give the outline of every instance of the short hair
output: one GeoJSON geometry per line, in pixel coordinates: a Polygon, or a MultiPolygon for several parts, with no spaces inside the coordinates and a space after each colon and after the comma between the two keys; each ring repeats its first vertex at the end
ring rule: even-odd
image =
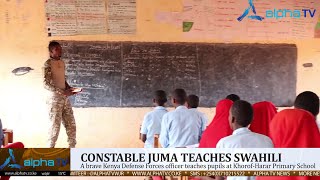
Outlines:
{"type": "Polygon", "coordinates": [[[48,48],[49,52],[50,52],[56,47],[61,46],[60,43],[59,43],[56,41],[50,41],[48,48]]]}
{"type": "Polygon", "coordinates": [[[315,116],[317,116],[319,113],[319,97],[314,92],[308,91],[307,91],[300,93],[296,98],[294,103],[294,107],[298,109],[303,109],[311,113],[315,116]]]}
{"type": "Polygon", "coordinates": [[[175,89],[172,94],[172,97],[176,100],[177,104],[183,105],[184,104],[185,104],[187,97],[186,91],[183,89],[175,89]]]}
{"type": "Polygon", "coordinates": [[[237,124],[243,127],[247,127],[251,122],[253,118],[253,109],[252,105],[248,102],[243,100],[239,100],[234,102],[232,107],[231,109],[232,117],[234,117],[237,124]]]}
{"type": "Polygon", "coordinates": [[[158,90],[154,92],[153,97],[158,104],[158,105],[163,106],[167,101],[167,95],[165,91],[161,90],[158,90]]]}
{"type": "Polygon", "coordinates": [[[195,95],[191,94],[193,95],[189,95],[187,99],[187,100],[189,107],[193,108],[197,108],[199,105],[199,97],[195,95]]]}
{"type": "Polygon", "coordinates": [[[225,98],[228,99],[234,102],[240,100],[240,97],[238,95],[234,94],[230,94],[225,98]]]}

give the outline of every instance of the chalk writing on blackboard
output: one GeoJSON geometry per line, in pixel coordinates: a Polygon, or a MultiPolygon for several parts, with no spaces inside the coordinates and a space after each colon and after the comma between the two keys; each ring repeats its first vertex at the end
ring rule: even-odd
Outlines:
{"type": "Polygon", "coordinates": [[[296,83],[297,49],[295,45],[287,44],[226,44],[184,43],[132,42],[87,42],[61,41],[64,51],[63,58],[66,62],[67,80],[71,86],[83,88],[83,92],[73,98],[72,102],[75,107],[147,107],[152,106],[152,92],[159,89],[164,90],[169,93],[176,88],[184,88],[188,94],[197,94],[200,98],[200,107],[214,107],[218,101],[231,93],[237,93],[243,98],[253,103],[259,101],[271,101],[278,106],[291,106],[296,94],[296,83]]]}

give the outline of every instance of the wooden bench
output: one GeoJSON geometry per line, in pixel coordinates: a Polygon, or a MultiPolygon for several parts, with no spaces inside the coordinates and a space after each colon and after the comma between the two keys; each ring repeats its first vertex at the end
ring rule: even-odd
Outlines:
{"type": "Polygon", "coordinates": [[[4,129],[3,131],[4,137],[3,142],[3,146],[5,146],[9,144],[9,143],[13,143],[13,130],[9,129],[4,129]]]}

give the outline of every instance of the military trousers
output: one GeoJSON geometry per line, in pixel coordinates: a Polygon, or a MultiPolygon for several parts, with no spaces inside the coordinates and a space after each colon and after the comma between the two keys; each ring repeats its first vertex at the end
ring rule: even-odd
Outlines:
{"type": "Polygon", "coordinates": [[[64,125],[68,139],[69,148],[74,148],[76,144],[76,125],[71,104],[67,96],[54,93],[54,94],[50,95],[47,100],[47,104],[49,109],[49,116],[50,120],[49,133],[49,137],[48,141],[49,145],[50,148],[54,148],[60,132],[60,129],[61,123],[64,125]]]}

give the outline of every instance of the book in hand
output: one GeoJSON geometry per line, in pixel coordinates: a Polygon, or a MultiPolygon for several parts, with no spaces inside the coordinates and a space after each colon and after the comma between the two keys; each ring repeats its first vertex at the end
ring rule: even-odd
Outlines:
{"type": "Polygon", "coordinates": [[[192,145],[187,145],[186,148],[198,148],[199,146],[199,144],[196,144],[192,145]]]}
{"type": "Polygon", "coordinates": [[[73,93],[77,93],[82,92],[82,88],[73,88],[72,91],[73,93]]]}

